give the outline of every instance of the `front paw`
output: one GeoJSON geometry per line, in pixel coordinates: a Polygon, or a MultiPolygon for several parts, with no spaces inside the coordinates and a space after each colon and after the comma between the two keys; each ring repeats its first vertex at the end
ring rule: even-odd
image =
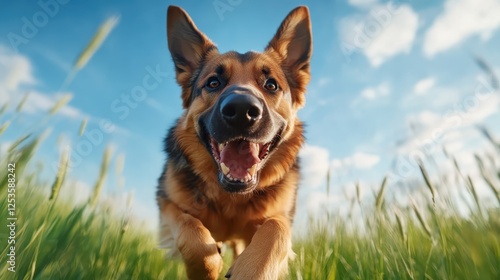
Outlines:
{"type": "Polygon", "coordinates": [[[273,261],[268,257],[266,258],[260,258],[255,254],[249,253],[251,252],[244,251],[235,261],[226,274],[225,278],[233,280],[274,280],[278,279],[280,269],[279,268],[279,262],[273,261]]]}
{"type": "Polygon", "coordinates": [[[195,223],[193,224],[197,226],[185,227],[184,231],[179,236],[177,240],[177,247],[181,254],[186,266],[186,271],[189,279],[217,279],[223,267],[223,260],[220,254],[220,244],[216,242],[211,236],[208,230],[199,224],[195,223]]]}
{"type": "Polygon", "coordinates": [[[189,279],[217,279],[223,267],[223,260],[219,252],[218,244],[199,244],[195,247],[192,247],[188,250],[184,249],[181,253],[186,267],[186,271],[189,279]]]}

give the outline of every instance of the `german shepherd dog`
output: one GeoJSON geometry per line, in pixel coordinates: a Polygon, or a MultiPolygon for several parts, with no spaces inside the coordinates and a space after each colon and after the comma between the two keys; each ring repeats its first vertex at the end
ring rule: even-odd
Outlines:
{"type": "Polygon", "coordinates": [[[177,81],[181,88],[183,114],[170,129],[165,140],[167,159],[163,172],[159,180],[157,199],[160,211],[160,245],[181,254],[189,279],[217,279],[223,267],[223,260],[219,252],[224,241],[231,246],[234,254],[234,262],[224,277],[232,279],[278,279],[287,269],[288,258],[293,255],[291,248],[291,225],[294,217],[299,174],[298,153],[304,142],[303,126],[297,117],[297,112],[305,103],[306,86],[310,79],[310,60],[312,52],[311,24],[307,7],[298,7],[289,13],[268,45],[262,53],[250,51],[242,54],[235,52],[219,53],[215,44],[205,35],[199,31],[187,13],[179,7],[169,6],[167,14],[167,29],[168,45],[175,67],[177,81]]]}

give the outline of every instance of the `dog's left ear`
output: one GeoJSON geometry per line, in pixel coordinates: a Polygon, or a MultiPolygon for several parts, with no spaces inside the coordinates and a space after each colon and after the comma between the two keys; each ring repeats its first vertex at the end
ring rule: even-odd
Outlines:
{"type": "Polygon", "coordinates": [[[199,69],[201,63],[209,54],[218,52],[217,48],[211,40],[198,29],[190,17],[182,8],[175,6],[169,6],[167,13],[167,30],[168,46],[175,65],[177,83],[182,87],[182,93],[183,107],[186,108],[190,105],[191,97],[192,77],[199,69]]]}
{"type": "Polygon", "coordinates": [[[291,11],[284,20],[275,35],[266,48],[266,53],[277,56],[281,63],[292,91],[292,97],[296,108],[302,107],[305,103],[305,95],[306,87],[310,79],[310,61],[312,53],[312,44],[311,25],[309,11],[306,6],[300,6],[291,11]]]}

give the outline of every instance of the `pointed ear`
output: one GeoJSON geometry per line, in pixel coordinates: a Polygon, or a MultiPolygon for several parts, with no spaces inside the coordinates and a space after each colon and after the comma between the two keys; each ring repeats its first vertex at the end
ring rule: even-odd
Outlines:
{"type": "Polygon", "coordinates": [[[202,61],[212,52],[217,53],[217,48],[204,34],[199,31],[194,23],[187,13],[182,8],[175,6],[169,6],[167,13],[167,30],[168,46],[175,66],[176,74],[176,78],[183,91],[182,96],[184,108],[190,105],[191,97],[191,89],[193,81],[193,77],[199,68],[202,61]]]}
{"type": "Polygon", "coordinates": [[[312,53],[312,46],[311,23],[308,8],[305,6],[300,6],[291,11],[284,20],[273,38],[269,43],[265,51],[270,54],[278,58],[281,63],[287,77],[289,83],[292,89],[292,97],[295,104],[298,108],[302,107],[305,103],[305,95],[306,87],[310,79],[310,61],[312,53]]]}

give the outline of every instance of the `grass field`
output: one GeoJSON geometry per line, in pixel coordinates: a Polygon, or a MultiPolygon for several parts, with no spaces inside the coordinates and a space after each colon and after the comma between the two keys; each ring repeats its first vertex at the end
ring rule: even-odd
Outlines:
{"type": "MultiPolygon", "coordinates": [[[[484,159],[478,156],[476,160],[482,175],[481,180],[489,186],[492,195],[496,200],[496,206],[485,208],[476,193],[476,182],[456,166],[455,175],[463,179],[462,186],[468,191],[475,204],[469,206],[471,214],[467,216],[460,215],[456,203],[446,197],[448,185],[436,185],[422,165],[421,170],[424,183],[417,195],[429,198],[425,202],[403,207],[386,200],[385,192],[386,180],[374,195],[373,205],[364,205],[359,200],[353,200],[352,206],[362,210],[356,223],[353,218],[325,213],[328,218],[321,220],[311,219],[306,235],[294,240],[294,250],[298,256],[290,263],[289,279],[500,279],[500,202],[499,185],[500,171],[497,167],[485,168],[484,159]]],[[[95,191],[87,203],[74,205],[58,197],[61,188],[72,187],[65,183],[67,155],[62,154],[59,172],[52,182],[42,182],[30,161],[36,153],[39,139],[23,137],[11,145],[0,161],[0,190],[2,197],[0,204],[1,238],[0,279],[185,279],[184,269],[178,261],[165,259],[162,251],[156,249],[156,235],[143,229],[134,221],[128,221],[127,217],[114,214],[111,210],[96,202],[107,170],[109,155],[104,154],[100,177],[96,179],[95,191]],[[11,239],[8,225],[13,217],[18,218],[15,222],[15,244],[7,245],[11,239]],[[15,272],[9,271],[12,250],[15,252],[15,272]],[[15,210],[12,204],[8,199],[15,198],[15,210]],[[15,192],[13,186],[13,176],[8,174],[15,174],[15,192]],[[9,162],[14,162],[15,166],[8,166],[9,162]]],[[[494,162],[498,162],[499,153],[487,156],[494,162]]]]}

